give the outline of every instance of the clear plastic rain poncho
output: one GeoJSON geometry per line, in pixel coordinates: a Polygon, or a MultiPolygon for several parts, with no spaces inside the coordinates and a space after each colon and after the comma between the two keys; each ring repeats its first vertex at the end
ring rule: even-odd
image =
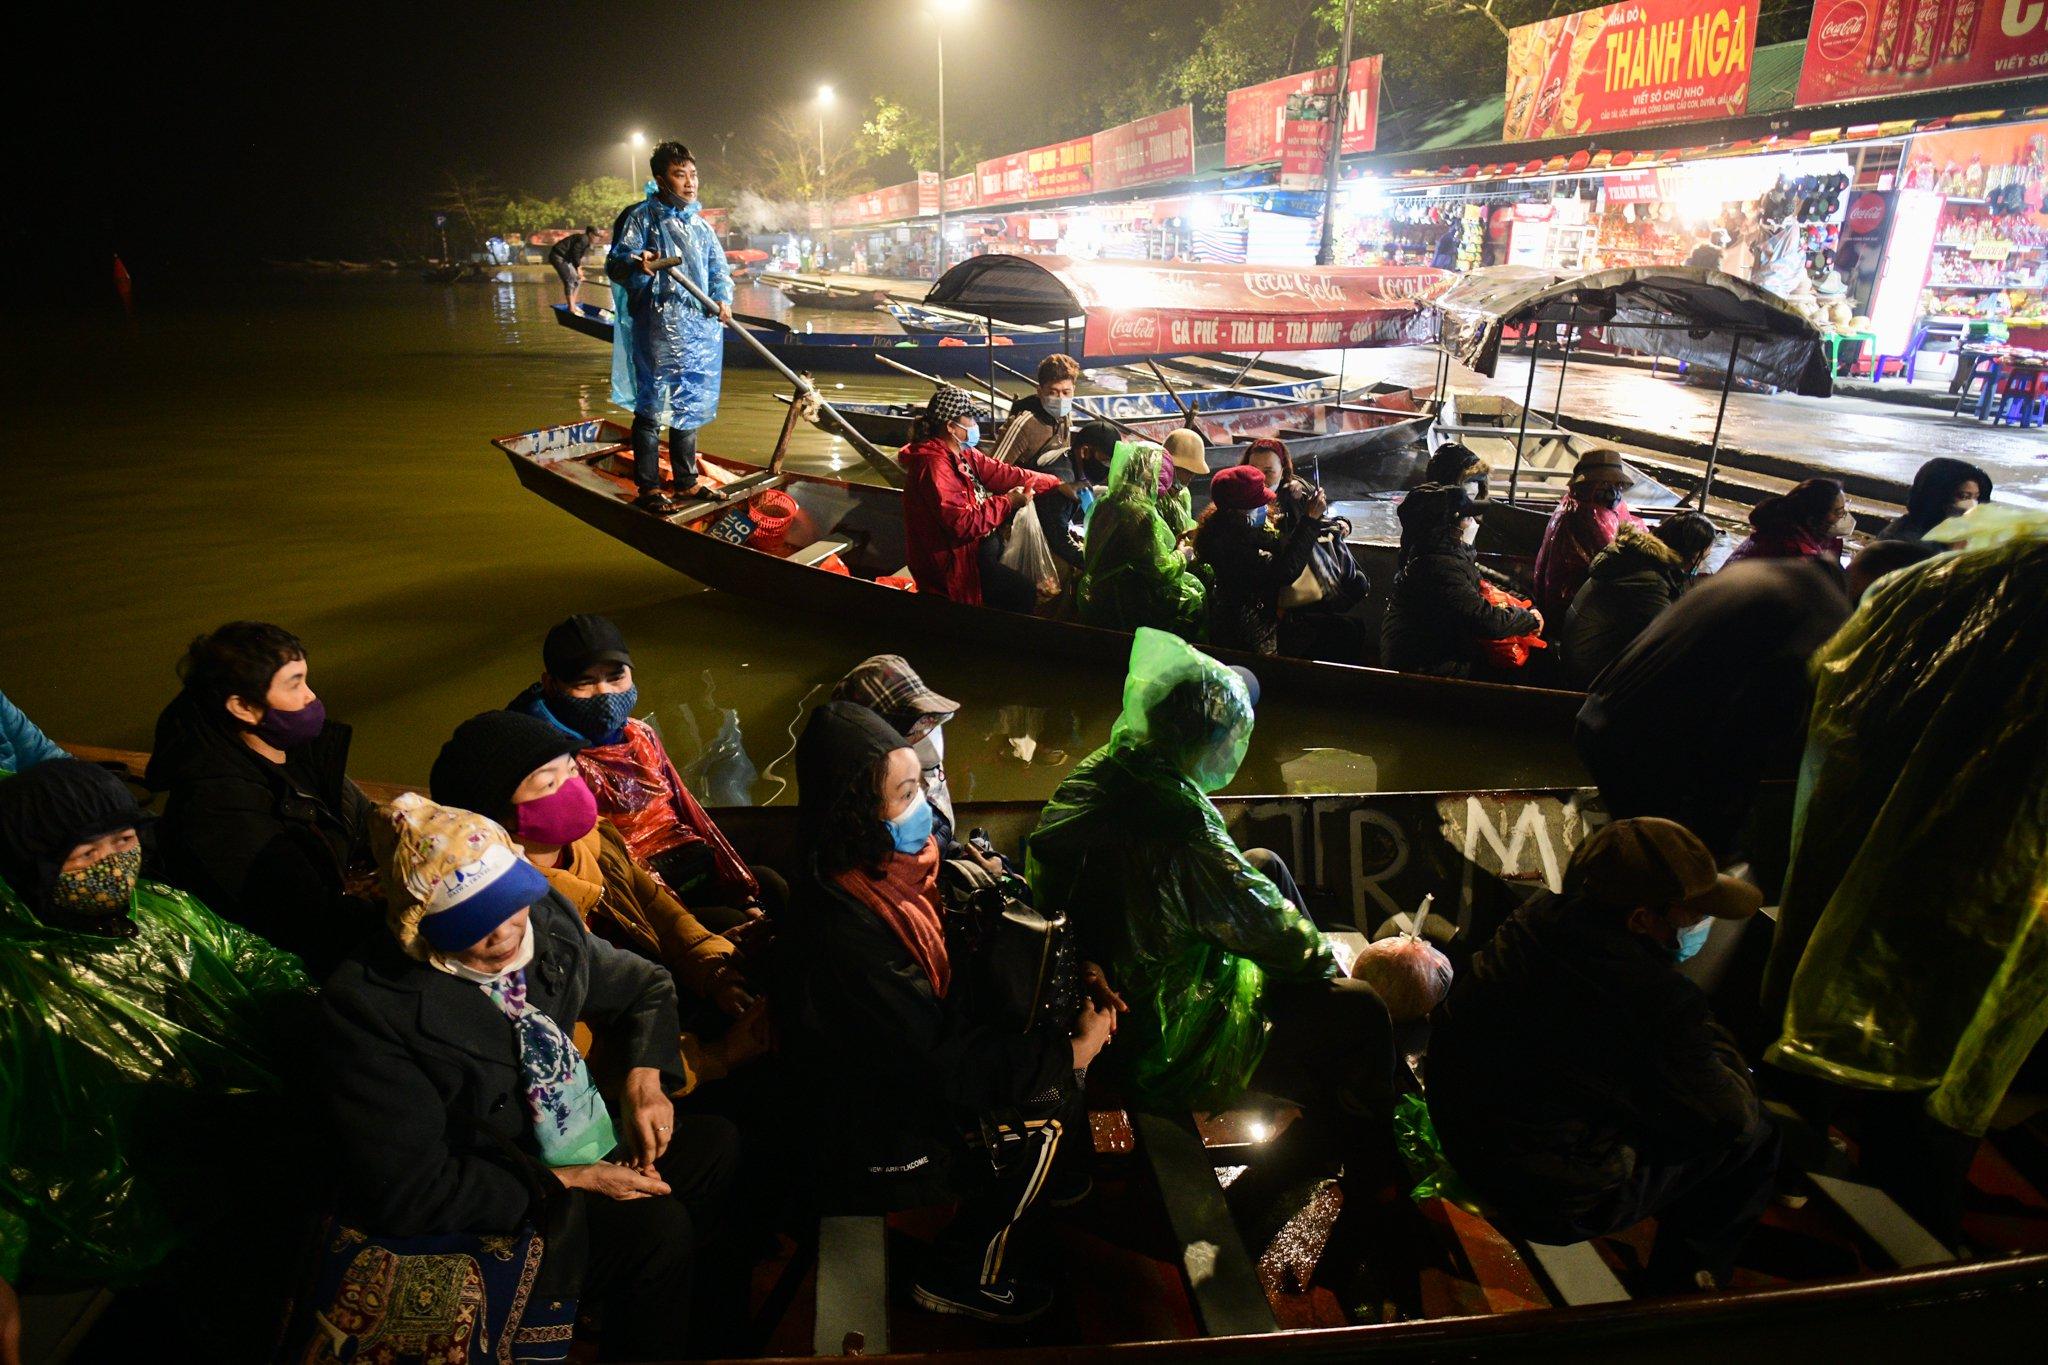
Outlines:
{"type": "Polygon", "coordinates": [[[677,268],[715,301],[731,303],[734,290],[724,250],[694,200],[679,210],[654,194],[621,214],[606,261],[614,292],[613,402],[638,414],[651,415],[671,427],[692,431],[713,421],[718,411],[724,342],[723,324],[665,272],[651,277],[640,270],[637,258],[642,250],[684,258],[677,268]]]}
{"type": "Polygon", "coordinates": [[[1165,455],[1160,446],[1120,441],[1115,449],[1105,495],[1088,512],[1085,530],[1084,567],[1077,598],[1079,618],[1086,624],[1121,630],[1151,627],[1194,639],[1204,618],[1205,590],[1178,546],[1176,533],[1161,509],[1160,484],[1165,455]]]}
{"type": "Polygon", "coordinates": [[[1868,592],[1856,614],[1815,657],[1816,692],[1795,808],[1793,856],[1765,987],[1767,1009],[1785,1003],[1783,1033],[1767,1055],[1780,1066],[1855,1087],[1927,1094],[1931,1117],[1964,1133],[1981,1133],[2048,1022],[2048,518],[1989,506],[1936,528],[1930,540],[1970,538],[1973,548],[1887,575],[1868,592]]]}
{"type": "Polygon", "coordinates": [[[218,1198],[207,1171],[246,1169],[251,1148],[274,1148],[282,1135],[254,1126],[277,1113],[274,1099],[285,1089],[269,1052],[303,1006],[310,984],[297,958],[219,917],[183,892],[146,880],[138,883],[133,903],[134,938],[122,939],[46,927],[5,884],[0,884],[0,1276],[12,1281],[25,1271],[59,1281],[129,1283],[160,1261],[218,1198]]]}
{"type": "Polygon", "coordinates": [[[1142,628],[1136,634],[1120,717],[1106,746],[1084,760],[1054,793],[1027,845],[1027,875],[1038,904],[1065,912],[1132,1008],[1118,1041],[1140,1104],[1167,1110],[1222,1107],[1240,1095],[1265,1050],[1267,1023],[1259,1004],[1266,977],[1316,981],[1338,971],[1330,947],[1316,927],[1243,857],[1207,794],[1227,785],[1244,759],[1254,719],[1242,678],[1171,634],[1142,628]]]}

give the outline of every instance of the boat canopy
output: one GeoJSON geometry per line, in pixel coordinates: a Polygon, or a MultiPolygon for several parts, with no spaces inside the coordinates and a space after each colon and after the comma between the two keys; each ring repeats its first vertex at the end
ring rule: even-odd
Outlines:
{"type": "Polygon", "coordinates": [[[1078,317],[1085,319],[1084,351],[1091,356],[1262,352],[1428,344],[1436,339],[1427,304],[1454,277],[1431,267],[1251,267],[1218,263],[1083,261],[1063,257],[997,254],[974,257],[952,268],[935,283],[924,302],[1010,323],[1056,326],[1078,317]]]}
{"type": "Polygon", "coordinates": [[[1531,323],[1602,329],[1606,342],[1629,350],[1726,372],[1733,354],[1735,377],[1811,396],[1827,396],[1833,391],[1831,370],[1817,328],[1783,298],[1744,279],[1715,270],[1679,267],[1615,268],[1578,276],[1516,264],[1473,270],[1433,300],[1441,322],[1439,343],[1462,363],[1486,376],[1495,374],[1503,329],[1531,323]]]}

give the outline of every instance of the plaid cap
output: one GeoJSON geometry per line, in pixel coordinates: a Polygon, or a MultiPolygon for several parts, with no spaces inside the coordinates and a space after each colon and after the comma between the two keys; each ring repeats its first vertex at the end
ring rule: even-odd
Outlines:
{"type": "Polygon", "coordinates": [[[960,704],[931,690],[902,656],[887,653],[865,659],[836,684],[831,694],[832,701],[847,701],[865,707],[907,734],[908,728],[923,716],[945,718],[959,712],[960,704]]]}
{"type": "Polygon", "coordinates": [[[965,392],[955,386],[941,385],[934,393],[926,408],[927,417],[932,424],[942,426],[958,420],[973,420],[977,417],[974,404],[965,392]]]}

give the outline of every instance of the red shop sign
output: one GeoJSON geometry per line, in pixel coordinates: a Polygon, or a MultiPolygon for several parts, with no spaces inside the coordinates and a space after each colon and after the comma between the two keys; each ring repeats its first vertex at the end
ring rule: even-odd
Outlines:
{"type": "Polygon", "coordinates": [[[1515,28],[1509,35],[1504,140],[1534,140],[1739,115],[1747,110],[1759,0],[1628,0],[1515,28]]]}
{"type": "Polygon", "coordinates": [[[2039,0],[1818,0],[1814,5],[1796,103],[1808,105],[2048,75],[2048,5],[2039,0]]]}

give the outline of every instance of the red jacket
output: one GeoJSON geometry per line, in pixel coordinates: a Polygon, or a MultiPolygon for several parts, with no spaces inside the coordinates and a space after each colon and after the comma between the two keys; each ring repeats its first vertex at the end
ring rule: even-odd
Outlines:
{"type": "Polygon", "coordinates": [[[903,448],[897,455],[909,475],[903,501],[909,567],[919,590],[977,606],[983,602],[977,554],[979,543],[1005,520],[1012,508],[1002,494],[1020,486],[1042,493],[1058,486],[1057,477],[1005,464],[965,447],[954,452],[942,439],[930,438],[903,448]]]}

